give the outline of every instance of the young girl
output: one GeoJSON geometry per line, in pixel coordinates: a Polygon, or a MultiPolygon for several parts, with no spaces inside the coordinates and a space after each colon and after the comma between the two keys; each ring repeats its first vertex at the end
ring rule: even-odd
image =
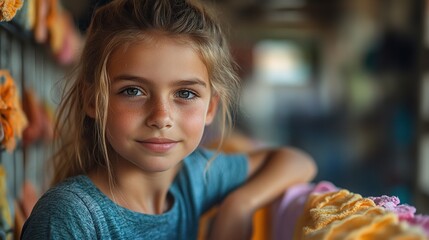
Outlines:
{"type": "MultiPolygon", "coordinates": [[[[61,138],[59,150],[55,156],[54,186],[41,197],[24,227],[22,234],[22,239],[196,239],[199,217],[212,206],[219,204],[219,210],[211,228],[210,237],[214,239],[245,239],[251,236],[252,212],[273,200],[293,184],[309,181],[315,176],[316,168],[310,157],[298,150],[287,148],[261,150],[246,154],[227,155],[202,149],[199,144],[206,126],[213,121],[219,109],[223,122],[230,120],[229,107],[235,100],[238,83],[226,42],[219,25],[207,11],[197,4],[182,0],[114,0],[96,10],[87,34],[87,41],[77,69],[77,77],[71,84],[59,108],[59,118],[58,133],[61,138]]],[[[227,128],[224,123],[222,132],[227,128]]]]}

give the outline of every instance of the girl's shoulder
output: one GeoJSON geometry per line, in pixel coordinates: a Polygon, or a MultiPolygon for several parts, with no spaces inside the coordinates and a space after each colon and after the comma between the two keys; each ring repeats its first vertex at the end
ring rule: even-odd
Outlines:
{"type": "Polygon", "coordinates": [[[63,212],[68,209],[73,210],[74,213],[77,208],[81,208],[86,206],[87,198],[90,197],[92,191],[94,191],[89,180],[86,176],[81,175],[70,178],[60,183],[46,191],[38,201],[35,207],[36,210],[39,207],[49,206],[49,209],[54,209],[59,208],[63,212]]]}
{"type": "Polygon", "coordinates": [[[84,175],[79,175],[72,177],[68,178],[54,186],[49,189],[44,195],[57,194],[61,193],[64,194],[81,194],[86,191],[87,191],[92,188],[91,180],[86,176],[84,175]]]}
{"type": "Polygon", "coordinates": [[[203,148],[198,148],[191,154],[184,159],[181,171],[176,178],[174,186],[176,186],[184,192],[194,194],[194,196],[188,197],[192,200],[185,199],[187,200],[183,202],[193,202],[192,199],[199,199],[192,207],[196,207],[199,211],[203,212],[207,210],[215,204],[219,202],[230,192],[245,182],[247,176],[248,168],[247,155],[243,154],[227,154],[203,148]],[[186,191],[182,189],[191,189],[186,191]]]}
{"type": "Polygon", "coordinates": [[[34,207],[31,214],[24,225],[22,233],[23,239],[46,239],[46,236],[55,236],[52,238],[64,239],[71,230],[73,231],[73,236],[83,236],[87,237],[91,236],[94,231],[92,222],[94,213],[92,201],[88,201],[90,198],[85,189],[88,188],[86,180],[84,176],[79,176],[67,180],[48,190],[38,201],[34,207]],[[83,229],[82,226],[88,226],[83,229]]]}
{"type": "Polygon", "coordinates": [[[198,148],[184,160],[183,166],[179,176],[186,175],[186,179],[194,183],[201,184],[202,187],[210,186],[210,189],[214,189],[217,187],[234,186],[245,181],[247,177],[248,167],[247,155],[242,153],[230,154],[215,151],[200,147],[198,148]]]}

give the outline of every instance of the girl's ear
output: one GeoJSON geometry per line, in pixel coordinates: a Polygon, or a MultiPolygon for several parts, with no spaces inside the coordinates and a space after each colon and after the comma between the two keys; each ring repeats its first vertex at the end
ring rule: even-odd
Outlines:
{"type": "Polygon", "coordinates": [[[91,118],[95,119],[95,108],[93,104],[85,103],[84,109],[87,116],[89,116],[91,118]]]}
{"type": "Polygon", "coordinates": [[[219,96],[217,94],[212,96],[209,104],[206,116],[206,120],[205,123],[206,125],[210,125],[213,121],[216,115],[218,107],[219,100],[219,96]]]}

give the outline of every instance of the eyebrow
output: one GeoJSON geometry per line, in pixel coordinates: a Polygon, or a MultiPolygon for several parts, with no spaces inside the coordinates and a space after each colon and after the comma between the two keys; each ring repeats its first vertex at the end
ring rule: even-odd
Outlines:
{"type": "MultiPolygon", "coordinates": [[[[173,85],[178,86],[184,86],[199,85],[203,87],[207,87],[207,83],[202,80],[198,78],[190,78],[188,79],[181,79],[177,81],[175,81],[173,85]]],[[[122,74],[124,75],[119,75],[114,77],[114,80],[117,81],[124,81],[122,80],[139,82],[146,84],[147,84],[151,82],[147,79],[143,77],[136,76],[127,74],[122,74]]]]}

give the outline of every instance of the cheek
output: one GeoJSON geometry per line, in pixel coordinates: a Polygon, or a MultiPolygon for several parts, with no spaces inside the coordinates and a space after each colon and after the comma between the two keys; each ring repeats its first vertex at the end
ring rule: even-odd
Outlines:
{"type": "Polygon", "coordinates": [[[185,127],[186,128],[188,132],[195,134],[202,134],[203,131],[205,127],[206,113],[206,108],[193,108],[195,109],[190,109],[184,112],[184,116],[181,117],[181,125],[185,127]]]}
{"type": "Polygon", "coordinates": [[[121,135],[121,133],[126,133],[128,132],[135,127],[135,121],[136,117],[133,115],[137,115],[132,111],[126,110],[126,108],[120,107],[111,106],[109,109],[107,119],[107,133],[109,133],[113,135],[121,135]]]}

